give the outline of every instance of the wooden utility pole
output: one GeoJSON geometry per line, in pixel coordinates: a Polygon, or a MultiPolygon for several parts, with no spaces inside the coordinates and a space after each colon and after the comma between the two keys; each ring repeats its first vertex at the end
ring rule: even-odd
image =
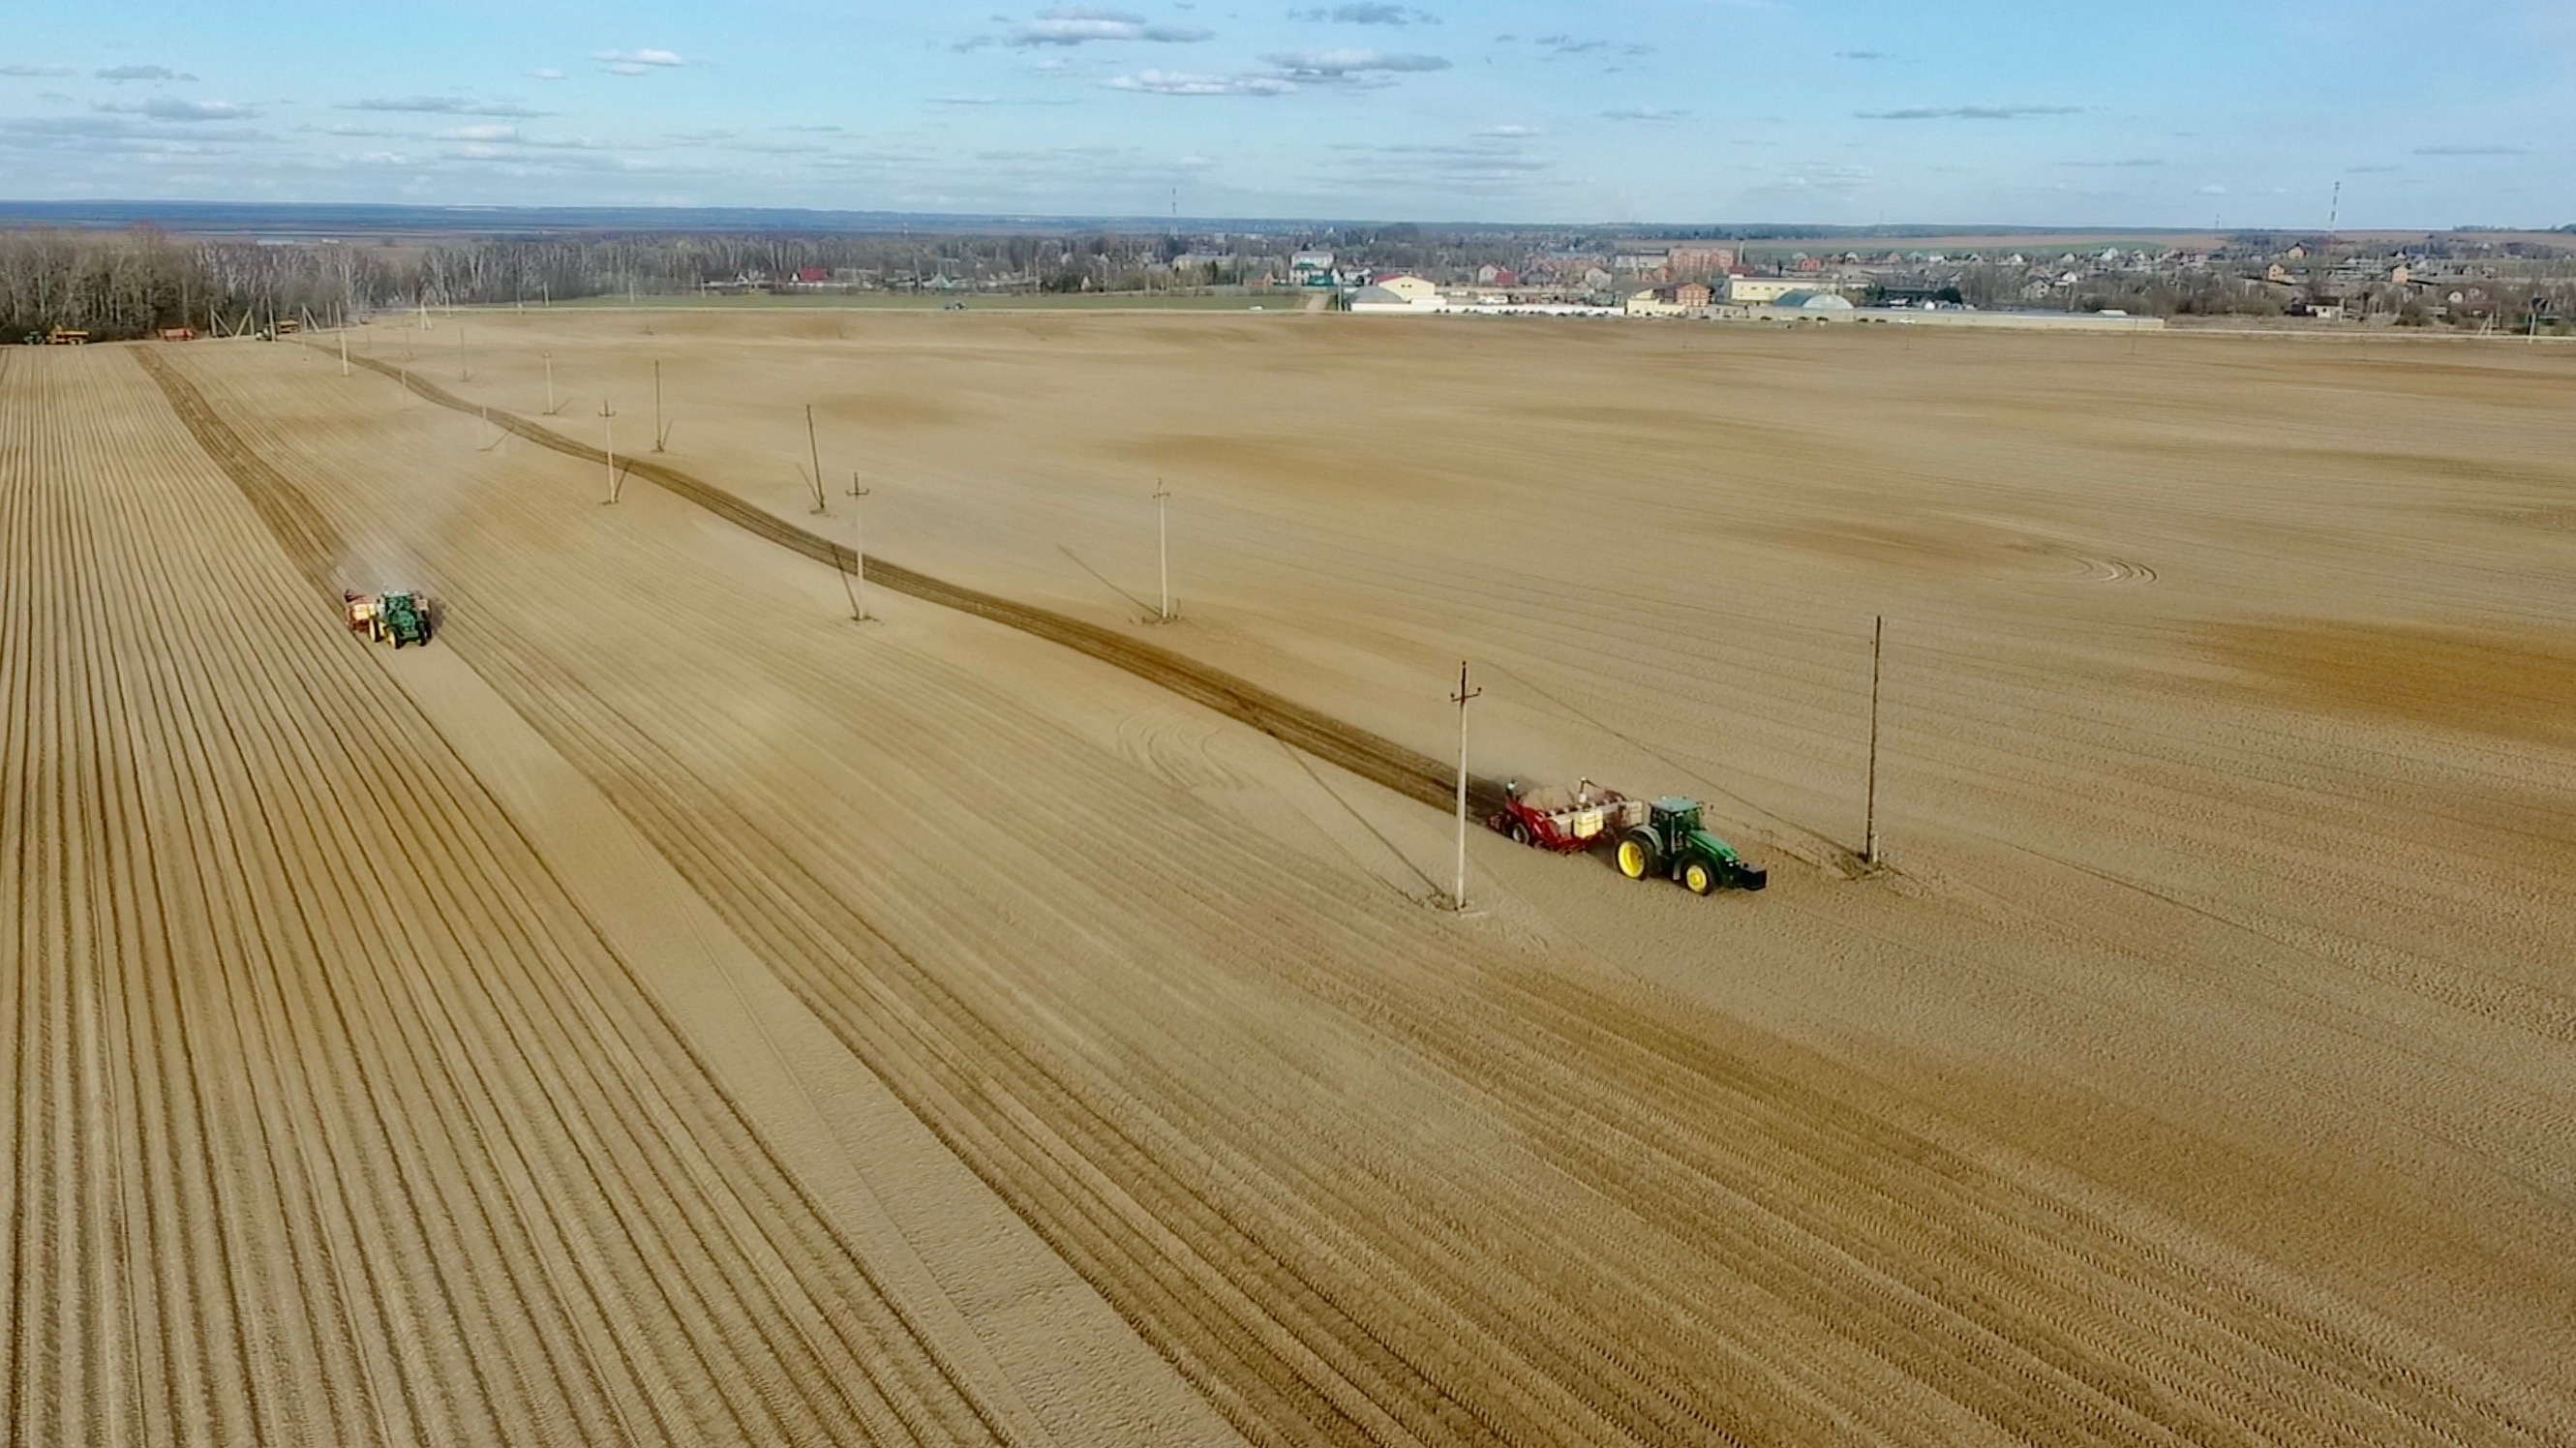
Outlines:
{"type": "Polygon", "coordinates": [[[1158,621],[1169,622],[1174,618],[1169,587],[1167,502],[1172,493],[1158,477],[1156,490],[1153,495],[1158,504],[1158,559],[1161,601],[1158,621]]]}
{"type": "Polygon", "coordinates": [[[465,336],[460,323],[456,329],[459,354],[459,382],[470,380],[468,369],[465,336]]]}
{"type": "Polygon", "coordinates": [[[662,393],[660,363],[657,358],[653,364],[654,396],[654,428],[655,442],[652,451],[663,452],[665,432],[663,421],[662,393]]]}
{"type": "Polygon", "coordinates": [[[1874,626],[1869,739],[1865,816],[1864,864],[1874,868],[1881,863],[1880,845],[1876,819],[1876,786],[1880,730],[1879,725],[1884,627],[1884,616],[1878,615],[1874,626]]]}
{"type": "Polygon", "coordinates": [[[827,512],[825,488],[820,472],[818,443],[816,437],[812,404],[807,404],[806,410],[809,438],[809,457],[813,465],[812,481],[816,502],[815,513],[819,514],[827,512]]]}
{"type": "Polygon", "coordinates": [[[347,332],[345,326],[339,330],[338,342],[339,346],[341,374],[344,378],[350,376],[350,368],[347,343],[347,332]]]}
{"type": "Polygon", "coordinates": [[[408,380],[408,367],[399,369],[401,386],[401,408],[408,409],[411,392],[408,380]]]}
{"type": "Polygon", "coordinates": [[[1481,695],[1482,690],[1469,688],[1468,662],[1462,659],[1459,688],[1452,698],[1459,708],[1459,760],[1456,781],[1456,848],[1452,909],[1463,913],[1467,907],[1466,888],[1466,852],[1468,801],[1468,704],[1481,695]]]}
{"type": "Polygon", "coordinates": [[[551,351],[542,353],[545,374],[547,403],[544,415],[551,416],[556,415],[558,408],[555,398],[551,361],[551,351]]]}
{"type": "MultiPolygon", "coordinates": [[[[854,567],[848,578],[852,583],[853,621],[868,621],[865,601],[865,566],[863,502],[854,502],[854,567]]],[[[851,497],[864,500],[873,490],[859,486],[859,473],[854,470],[852,475],[851,497]]]]}
{"type": "Polygon", "coordinates": [[[619,479],[614,457],[613,424],[614,413],[607,400],[603,398],[600,412],[604,429],[604,448],[607,466],[607,495],[605,502],[611,504],[617,503],[619,496],[619,479]]]}

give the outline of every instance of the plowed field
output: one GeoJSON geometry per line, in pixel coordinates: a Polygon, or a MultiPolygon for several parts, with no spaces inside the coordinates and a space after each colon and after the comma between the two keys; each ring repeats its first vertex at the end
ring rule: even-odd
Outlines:
{"type": "Polygon", "coordinates": [[[2412,351],[2414,373],[2274,342],[2128,361],[2118,340],[1859,341],[1741,334],[1704,357],[1659,329],[1384,331],[1333,319],[656,319],[682,395],[667,451],[606,507],[597,382],[615,383],[621,451],[651,437],[637,317],[470,321],[482,352],[440,401],[292,346],[13,352],[0,379],[0,849],[8,862],[8,1436],[46,1442],[2568,1442],[2576,1001],[2563,956],[2571,749],[2545,671],[2571,620],[2552,505],[2567,439],[2487,444],[2437,488],[2414,475],[2547,396],[2550,362],[2412,351]],[[1478,838],[1469,918],[1425,908],[1444,874],[1442,667],[1464,653],[1484,670],[1480,770],[1696,791],[1775,876],[1767,895],[1700,900],[1478,838]],[[1890,873],[1848,870],[1867,611],[1897,615],[1890,873]],[[848,541],[849,498],[799,496],[803,404],[820,402],[826,475],[871,471],[870,544],[919,574],[855,625],[828,545],[848,541]],[[394,653],[345,632],[335,589],[411,583],[443,600],[437,642],[394,653]],[[2239,366],[2243,405],[2165,453],[2152,386],[2239,366]],[[1176,486],[1184,623],[1149,628],[1154,469],[1176,486]],[[2339,459],[2266,486],[2260,457],[2287,446],[2339,459]],[[2061,412],[1995,400],[2048,381],[2089,390],[2061,412]],[[2389,402],[2442,388],[2457,434],[2389,402]],[[579,402],[545,418],[538,349],[579,402]]]}

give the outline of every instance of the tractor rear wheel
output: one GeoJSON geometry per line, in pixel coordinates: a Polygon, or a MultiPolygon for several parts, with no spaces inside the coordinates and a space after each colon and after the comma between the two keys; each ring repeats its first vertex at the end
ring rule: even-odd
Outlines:
{"type": "Polygon", "coordinates": [[[1682,874],[1682,883],[1695,895],[1708,895],[1716,885],[1714,873],[1706,862],[1694,859],[1685,865],[1682,874]]]}
{"type": "Polygon", "coordinates": [[[1660,847],[1650,831],[1640,829],[1632,831],[1620,841],[1616,851],[1616,860],[1621,873],[1631,880],[1643,880],[1660,872],[1660,847]]]}
{"type": "Polygon", "coordinates": [[[1515,844],[1526,847],[1532,845],[1532,836],[1526,824],[1515,818],[1508,827],[1508,836],[1515,844]]]}

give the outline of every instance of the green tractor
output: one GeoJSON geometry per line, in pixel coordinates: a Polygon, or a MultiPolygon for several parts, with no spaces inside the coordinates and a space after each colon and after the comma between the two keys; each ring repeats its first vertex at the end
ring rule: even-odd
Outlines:
{"type": "Polygon", "coordinates": [[[1702,828],[1702,807],[1698,801],[1668,796],[1651,802],[1647,823],[1629,829],[1616,846],[1616,863],[1623,874],[1634,881],[1658,875],[1678,881],[1695,894],[1706,895],[1717,889],[1733,887],[1756,892],[1767,885],[1767,871],[1743,860],[1731,846],[1702,828]]]}
{"type": "Polygon", "coordinates": [[[431,631],[425,598],[411,593],[389,593],[381,596],[377,615],[385,637],[398,649],[406,643],[427,644],[431,631]]]}
{"type": "Polygon", "coordinates": [[[391,642],[398,648],[407,643],[428,643],[432,629],[432,604],[427,595],[413,592],[390,592],[370,595],[344,590],[345,619],[351,631],[365,634],[375,642],[391,642]]]}

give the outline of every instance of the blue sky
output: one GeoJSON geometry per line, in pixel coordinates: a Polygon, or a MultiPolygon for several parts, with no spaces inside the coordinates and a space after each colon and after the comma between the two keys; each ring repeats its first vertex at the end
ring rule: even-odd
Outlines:
{"type": "Polygon", "coordinates": [[[0,196],[538,204],[768,205],[1045,214],[1161,213],[1176,199],[1183,215],[1608,222],[1763,221],[2322,226],[2338,181],[2346,226],[2559,225],[2576,219],[2576,0],[2466,0],[2275,7],[2193,0],[1906,4],[1877,0],[1603,0],[1590,4],[1168,0],[972,9],[802,3],[586,3],[47,5],[0,0],[0,196]]]}

